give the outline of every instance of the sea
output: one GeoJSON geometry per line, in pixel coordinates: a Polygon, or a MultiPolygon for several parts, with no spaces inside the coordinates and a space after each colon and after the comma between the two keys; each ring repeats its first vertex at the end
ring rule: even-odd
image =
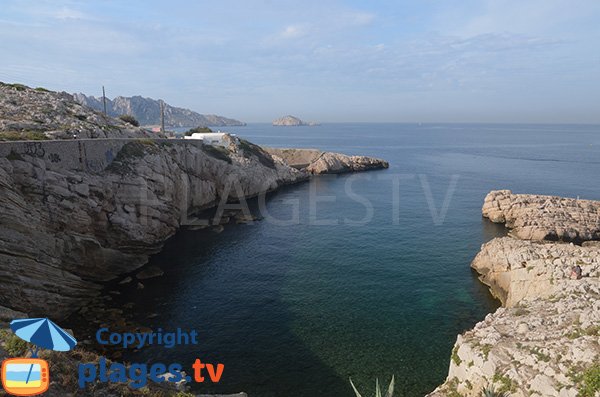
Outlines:
{"type": "Polygon", "coordinates": [[[198,346],[152,347],[126,353],[125,358],[134,362],[179,362],[189,367],[196,358],[209,363],[222,363],[226,366],[220,383],[194,383],[194,393],[247,393],[251,397],[353,397],[350,378],[364,397],[374,395],[376,378],[385,387],[394,375],[396,396],[425,396],[445,380],[457,335],[469,329],[500,306],[469,266],[483,243],[506,233],[505,228],[481,217],[481,207],[488,191],[507,188],[514,192],[600,199],[600,125],[333,123],[310,127],[276,127],[266,124],[221,128],[263,146],[317,149],[382,158],[390,163],[389,169],[355,174],[315,177],[309,182],[289,186],[269,195],[262,206],[256,199],[247,201],[250,209],[264,218],[251,224],[228,224],[220,234],[210,230],[183,230],[167,242],[163,251],[152,258],[150,264],[164,269],[164,276],[144,281],[145,289],[123,286],[121,300],[134,303],[135,320],[153,329],[195,329],[199,336],[198,346]]]}

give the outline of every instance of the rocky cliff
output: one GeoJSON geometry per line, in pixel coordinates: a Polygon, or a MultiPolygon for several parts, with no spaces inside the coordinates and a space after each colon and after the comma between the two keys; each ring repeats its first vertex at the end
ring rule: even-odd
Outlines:
{"type": "Polygon", "coordinates": [[[293,149],[265,148],[266,151],[275,156],[279,157],[290,166],[303,170],[311,174],[332,174],[352,172],[358,172],[377,169],[384,169],[389,167],[389,163],[384,160],[363,156],[350,156],[339,153],[327,152],[320,151],[316,149],[293,149]]]}
{"type": "Polygon", "coordinates": [[[34,139],[38,140],[53,139],[93,138],[140,137],[157,136],[143,129],[135,127],[120,120],[105,117],[104,115],[78,103],[70,94],[53,92],[40,88],[33,89],[20,84],[8,84],[0,82],[0,140],[34,139]]]}
{"type": "Polygon", "coordinates": [[[579,242],[600,239],[600,202],[587,200],[538,195],[514,194],[509,190],[491,191],[487,196],[483,208],[483,216],[496,223],[503,223],[510,229],[512,234],[520,239],[539,240],[557,240],[579,242]]]}
{"type": "Polygon", "coordinates": [[[148,256],[160,250],[164,241],[176,231],[188,214],[214,205],[224,198],[234,200],[240,196],[252,196],[261,192],[306,179],[306,174],[289,166],[254,147],[241,147],[238,141],[232,138],[228,148],[217,148],[194,142],[135,141],[126,144],[105,169],[90,171],[57,168],[52,156],[41,156],[36,153],[12,151],[0,160],[0,210],[3,214],[0,227],[0,307],[34,315],[52,313],[56,319],[66,315],[98,292],[102,283],[145,264],[148,256]]]}
{"type": "MultiPolygon", "coordinates": [[[[125,114],[134,116],[142,125],[160,125],[161,119],[160,100],[138,96],[129,97],[117,96],[112,100],[106,99],[107,112],[109,116],[116,117],[125,114]]],[[[164,102],[165,125],[169,127],[185,127],[212,126],[242,126],[246,124],[243,122],[233,119],[211,114],[201,114],[188,109],[175,107],[164,102]]],[[[87,96],[81,93],[77,93],[73,96],[78,103],[99,111],[103,111],[103,101],[101,97],[87,96]]]]}
{"type": "MultiPolygon", "coordinates": [[[[165,241],[198,212],[225,201],[234,201],[308,179],[310,173],[289,166],[284,160],[243,139],[226,135],[226,147],[206,145],[194,140],[148,139],[148,132],[103,115],[75,102],[70,95],[29,88],[18,84],[0,84],[0,137],[19,142],[0,142],[0,251],[0,322],[26,314],[31,316],[52,314],[54,320],[67,316],[99,293],[104,283],[145,264],[150,255],[159,251],[165,241]],[[69,138],[69,141],[47,140],[50,138],[69,138]]],[[[367,169],[376,160],[349,157],[343,166],[352,171],[367,169]]],[[[337,162],[323,164],[319,172],[339,172],[337,162]]]]}
{"type": "Polygon", "coordinates": [[[484,216],[513,228],[513,237],[496,238],[483,246],[471,265],[480,275],[480,280],[490,287],[492,294],[500,299],[503,306],[469,331],[459,335],[453,350],[447,381],[429,396],[480,396],[482,388],[492,386],[513,396],[571,396],[595,397],[600,393],[600,243],[593,241],[585,242],[580,246],[572,243],[542,241],[543,237],[581,240],[598,236],[589,216],[595,214],[600,202],[531,195],[514,195],[508,191],[495,191],[487,195],[483,209],[484,216]],[[576,265],[581,268],[582,278],[571,278],[572,270],[576,265]]]}

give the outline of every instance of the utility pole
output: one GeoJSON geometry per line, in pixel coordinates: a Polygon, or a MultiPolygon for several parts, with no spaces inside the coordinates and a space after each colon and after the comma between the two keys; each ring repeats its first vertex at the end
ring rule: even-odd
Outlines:
{"type": "Polygon", "coordinates": [[[103,101],[104,115],[107,116],[106,98],[105,93],[105,88],[106,87],[102,86],[103,97],[103,101]]]}
{"type": "Polygon", "coordinates": [[[164,101],[162,100],[160,100],[160,104],[161,120],[161,129],[160,129],[163,134],[165,131],[164,114],[164,101]]]}

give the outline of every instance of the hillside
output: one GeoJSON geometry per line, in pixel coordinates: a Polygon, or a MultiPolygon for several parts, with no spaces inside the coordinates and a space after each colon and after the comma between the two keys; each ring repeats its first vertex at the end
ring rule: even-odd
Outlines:
{"type": "MultiPolygon", "coordinates": [[[[133,115],[142,125],[160,125],[160,100],[138,96],[128,97],[118,96],[113,99],[106,98],[107,112],[109,116],[116,117],[120,115],[127,114],[133,115]]],[[[165,103],[165,126],[170,127],[224,126],[241,126],[246,124],[237,120],[216,115],[206,115],[198,113],[188,109],[175,107],[165,103]]],[[[87,96],[81,93],[77,93],[73,95],[76,101],[98,111],[103,111],[103,102],[101,97],[87,96]]]]}
{"type": "Polygon", "coordinates": [[[63,92],[54,92],[41,88],[31,88],[21,84],[10,84],[0,82],[0,140],[18,140],[22,139],[31,140],[88,138],[128,138],[150,136],[155,135],[116,118],[106,117],[102,114],[76,102],[70,94],[63,92]]]}

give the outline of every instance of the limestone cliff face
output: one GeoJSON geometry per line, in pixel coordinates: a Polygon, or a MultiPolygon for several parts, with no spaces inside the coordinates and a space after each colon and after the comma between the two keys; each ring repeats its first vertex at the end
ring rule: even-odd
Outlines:
{"type": "Polygon", "coordinates": [[[509,190],[491,191],[486,197],[482,212],[484,216],[496,223],[504,223],[517,238],[532,240],[558,240],[578,242],[592,240],[600,240],[600,202],[596,201],[538,195],[514,194],[509,190]]]}
{"type": "Polygon", "coordinates": [[[53,92],[42,89],[34,89],[18,84],[6,84],[0,82],[0,140],[15,139],[45,139],[102,138],[126,138],[155,136],[147,131],[133,126],[120,120],[107,117],[75,101],[72,96],[66,93],[53,92]]]}
{"type": "Polygon", "coordinates": [[[265,148],[269,153],[282,159],[289,165],[296,168],[301,169],[311,174],[330,174],[354,172],[358,172],[377,169],[384,169],[389,167],[389,163],[383,160],[375,158],[363,156],[350,156],[339,153],[325,152],[315,149],[287,149],[265,148]]]}
{"type": "Polygon", "coordinates": [[[481,250],[470,265],[481,275],[480,280],[490,287],[491,291],[502,303],[506,307],[515,307],[522,301],[528,299],[545,299],[559,292],[564,288],[563,281],[568,280],[573,267],[579,265],[582,269],[583,274],[588,275],[593,279],[600,277],[600,247],[592,245],[580,246],[569,244],[525,241],[508,237],[497,238],[482,246],[481,250]]]}
{"type": "Polygon", "coordinates": [[[497,238],[483,245],[471,266],[480,274],[480,278],[502,302],[503,306],[472,329],[458,336],[453,352],[447,381],[429,396],[481,396],[481,388],[492,386],[509,392],[511,396],[537,396],[576,397],[583,386],[580,375],[600,362],[600,243],[593,241],[584,243],[580,246],[565,242],[534,241],[548,236],[570,239],[595,238],[594,225],[587,217],[594,214],[600,203],[596,202],[530,195],[513,195],[508,190],[489,193],[483,208],[484,215],[497,222],[507,222],[507,226],[513,227],[513,237],[497,238]],[[581,266],[583,277],[577,280],[570,278],[573,266],[581,266]]]}
{"type": "Polygon", "coordinates": [[[254,147],[242,146],[231,137],[229,148],[216,148],[189,141],[133,141],[125,144],[104,169],[82,170],[60,165],[53,156],[29,151],[12,151],[0,160],[0,255],[0,314],[15,316],[10,310],[34,315],[50,315],[58,319],[70,313],[98,293],[102,283],[143,265],[150,254],[158,252],[167,238],[175,233],[188,214],[214,205],[224,198],[235,199],[241,196],[253,196],[261,192],[306,179],[308,174],[292,168],[254,147]]]}
{"type": "MultiPolygon", "coordinates": [[[[126,97],[118,96],[113,99],[107,99],[106,103],[108,116],[117,117],[124,114],[132,115],[143,125],[159,125],[161,118],[161,101],[140,96],[126,97]]],[[[165,125],[169,127],[187,127],[210,126],[242,126],[246,124],[237,120],[221,116],[209,114],[202,114],[188,109],[177,107],[164,103],[164,107],[165,125]]],[[[78,93],[73,95],[77,102],[98,111],[103,111],[104,104],[101,97],[87,96],[81,93],[78,93]]]]}

